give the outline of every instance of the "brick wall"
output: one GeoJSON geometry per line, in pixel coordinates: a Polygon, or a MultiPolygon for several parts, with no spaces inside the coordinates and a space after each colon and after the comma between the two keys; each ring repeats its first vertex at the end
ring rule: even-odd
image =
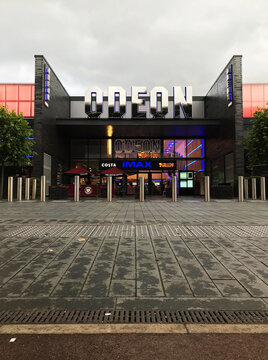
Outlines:
{"type": "Polygon", "coordinates": [[[52,184],[56,184],[56,177],[58,165],[61,164],[65,170],[69,165],[69,140],[57,131],[56,124],[56,118],[61,117],[70,118],[70,103],[68,94],[45,58],[41,55],[35,55],[35,108],[34,131],[34,135],[36,143],[35,151],[39,154],[35,156],[33,166],[33,176],[40,177],[43,173],[43,154],[44,152],[52,156],[52,184]],[[44,104],[44,68],[46,64],[50,69],[50,99],[48,109],[44,104]]]}
{"type": "Polygon", "coordinates": [[[221,123],[221,129],[219,134],[218,134],[220,141],[211,141],[207,143],[207,149],[208,163],[211,163],[210,169],[213,169],[213,162],[217,160],[220,165],[220,171],[225,171],[222,167],[224,163],[224,156],[234,150],[234,167],[235,171],[234,175],[235,179],[240,175],[244,175],[244,152],[242,143],[243,137],[242,97],[242,56],[233,56],[221,73],[206,95],[205,106],[205,117],[211,119],[219,119],[221,123]],[[232,64],[233,78],[233,95],[232,106],[228,106],[227,92],[226,69],[232,64]]]}

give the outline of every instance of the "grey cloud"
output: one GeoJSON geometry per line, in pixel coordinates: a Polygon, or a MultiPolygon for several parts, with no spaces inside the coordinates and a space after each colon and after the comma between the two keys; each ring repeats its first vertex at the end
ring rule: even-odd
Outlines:
{"type": "Polygon", "coordinates": [[[158,84],[167,87],[170,91],[173,85],[193,85],[194,95],[205,95],[209,88],[232,55],[243,54],[243,66],[244,82],[268,82],[267,64],[268,44],[267,12],[268,8],[267,0],[237,0],[230,3],[222,0],[187,1],[169,0],[101,0],[97,1],[87,0],[46,0],[0,0],[1,17],[0,30],[1,34],[0,82],[32,82],[34,78],[34,54],[43,54],[47,59],[71,95],[82,95],[87,87],[94,85],[99,86],[106,92],[109,85],[121,85],[129,91],[132,85],[145,85],[150,88],[158,84]]]}

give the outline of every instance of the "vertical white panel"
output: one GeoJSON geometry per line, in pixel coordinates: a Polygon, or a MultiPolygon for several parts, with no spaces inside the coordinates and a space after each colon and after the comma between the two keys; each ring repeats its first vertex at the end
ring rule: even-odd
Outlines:
{"type": "Polygon", "coordinates": [[[45,153],[43,153],[43,175],[46,176],[46,183],[45,190],[47,196],[49,192],[49,187],[51,184],[51,155],[49,155],[45,153]]]}

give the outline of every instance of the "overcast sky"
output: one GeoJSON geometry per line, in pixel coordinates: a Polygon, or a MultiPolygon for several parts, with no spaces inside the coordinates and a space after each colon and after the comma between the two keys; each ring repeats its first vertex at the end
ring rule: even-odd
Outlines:
{"type": "Polygon", "coordinates": [[[232,55],[243,55],[243,83],[268,83],[268,0],[262,0],[134,0],[0,0],[0,83],[13,82],[34,82],[34,54],[44,55],[70,95],[83,95],[88,86],[99,86],[106,94],[108,85],[121,85],[129,92],[132,85],[147,86],[149,90],[154,86],[166,86],[170,92],[174,85],[193,85],[193,95],[205,95],[232,55]]]}

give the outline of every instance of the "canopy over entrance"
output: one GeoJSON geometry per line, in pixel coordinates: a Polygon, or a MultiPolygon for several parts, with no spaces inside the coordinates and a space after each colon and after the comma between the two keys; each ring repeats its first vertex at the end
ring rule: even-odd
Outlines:
{"type": "Polygon", "coordinates": [[[120,169],[116,167],[113,167],[106,170],[104,170],[100,173],[103,175],[108,176],[118,176],[127,175],[127,173],[120,169]]]}
{"type": "Polygon", "coordinates": [[[90,171],[82,167],[77,167],[72,169],[71,169],[65,172],[65,174],[74,175],[92,175],[94,174],[90,171]]]}

